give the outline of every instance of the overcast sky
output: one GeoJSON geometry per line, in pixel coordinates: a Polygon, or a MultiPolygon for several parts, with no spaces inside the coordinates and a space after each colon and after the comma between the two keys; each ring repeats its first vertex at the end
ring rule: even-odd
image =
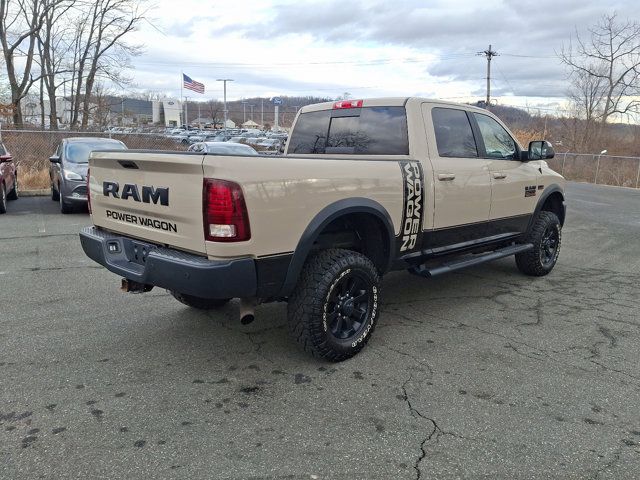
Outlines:
{"type": "Polygon", "coordinates": [[[492,61],[492,94],[503,104],[549,106],[561,104],[567,89],[564,70],[554,55],[576,30],[583,32],[602,15],[616,11],[621,19],[639,19],[638,0],[610,0],[606,2],[587,0],[425,0],[421,1],[357,0],[265,0],[237,1],[157,0],[151,14],[151,24],[144,25],[132,40],[146,45],[145,54],[134,59],[132,75],[137,89],[180,95],[180,71],[205,84],[206,95],[188,94],[201,99],[222,99],[222,86],[216,78],[231,78],[235,80],[228,88],[228,98],[285,95],[316,95],[334,98],[348,91],[356,98],[380,96],[420,96],[465,101],[485,98],[486,59],[476,54],[491,45],[500,54],[492,61]]]}

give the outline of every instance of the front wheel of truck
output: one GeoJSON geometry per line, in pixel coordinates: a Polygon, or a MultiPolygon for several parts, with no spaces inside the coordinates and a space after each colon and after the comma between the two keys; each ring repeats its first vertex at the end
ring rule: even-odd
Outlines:
{"type": "Polygon", "coordinates": [[[180,302],[190,307],[202,310],[209,310],[222,307],[228,303],[231,299],[210,299],[198,297],[174,291],[170,291],[171,295],[180,302]]]}
{"type": "Polygon", "coordinates": [[[547,211],[541,211],[535,220],[533,225],[524,242],[533,244],[533,249],[515,255],[516,264],[519,270],[527,275],[534,276],[543,276],[548,274],[554,267],[557,261],[561,244],[561,231],[562,227],[558,218],[554,213],[547,211]]]}
{"type": "Polygon", "coordinates": [[[332,361],[342,361],[355,355],[365,346],[374,330],[378,318],[380,305],[379,276],[374,265],[366,256],[353,251],[341,249],[322,250],[310,257],[305,264],[298,283],[289,299],[287,316],[290,331],[306,351],[317,357],[332,361]]]}

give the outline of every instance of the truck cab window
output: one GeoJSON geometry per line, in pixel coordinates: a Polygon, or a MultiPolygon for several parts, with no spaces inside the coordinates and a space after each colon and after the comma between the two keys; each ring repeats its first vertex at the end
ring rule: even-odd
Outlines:
{"type": "Polygon", "coordinates": [[[477,121],[480,132],[485,145],[486,157],[497,159],[513,159],[517,150],[516,144],[513,139],[501,125],[492,118],[486,115],[474,113],[474,117],[477,121]]]}
{"type": "Polygon", "coordinates": [[[324,153],[329,126],[330,119],[330,112],[326,111],[317,111],[302,114],[296,123],[290,142],[289,151],[295,154],[315,154],[324,153]]]}
{"type": "Polygon", "coordinates": [[[409,147],[406,111],[404,107],[390,106],[388,107],[369,107],[339,110],[326,110],[301,114],[295,125],[290,142],[288,152],[294,154],[324,154],[387,155],[409,155],[409,147]]]}
{"type": "Polygon", "coordinates": [[[433,108],[432,115],[439,157],[449,157],[478,158],[478,153],[476,143],[469,120],[465,111],[461,110],[446,108],[433,108]]]}

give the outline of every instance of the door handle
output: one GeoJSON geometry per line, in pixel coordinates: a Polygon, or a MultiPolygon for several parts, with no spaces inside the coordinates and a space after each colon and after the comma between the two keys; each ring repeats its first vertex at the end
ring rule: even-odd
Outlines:
{"type": "Polygon", "coordinates": [[[496,179],[503,179],[507,177],[507,174],[502,172],[494,172],[493,174],[493,178],[496,179]]]}
{"type": "Polygon", "coordinates": [[[455,179],[455,174],[451,173],[447,173],[443,174],[438,174],[438,179],[441,181],[450,181],[455,179]]]}

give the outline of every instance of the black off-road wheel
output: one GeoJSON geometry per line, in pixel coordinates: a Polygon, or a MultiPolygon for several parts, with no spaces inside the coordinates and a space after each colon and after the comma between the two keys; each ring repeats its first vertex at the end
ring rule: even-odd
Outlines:
{"type": "Polygon", "coordinates": [[[288,301],[288,322],[291,333],[308,353],[316,357],[337,362],[347,359],[355,355],[365,346],[372,334],[378,319],[379,311],[380,292],[379,288],[380,278],[374,265],[367,257],[354,251],[339,249],[328,249],[315,254],[308,259],[303,268],[298,283],[288,301]]]}
{"type": "Polygon", "coordinates": [[[0,214],[2,214],[6,213],[7,209],[7,202],[6,189],[4,183],[0,182],[0,214]]]}
{"type": "Polygon", "coordinates": [[[14,177],[14,182],[12,191],[7,195],[7,199],[13,201],[18,199],[19,197],[17,174],[15,178],[14,177]]]}
{"type": "Polygon", "coordinates": [[[59,190],[58,192],[58,196],[60,212],[63,214],[68,214],[73,212],[73,206],[69,205],[64,199],[64,198],[59,190]]]}
{"type": "Polygon", "coordinates": [[[51,200],[54,201],[58,202],[60,193],[54,187],[53,182],[51,185],[51,200]]]}
{"type": "Polygon", "coordinates": [[[533,244],[534,249],[515,255],[516,263],[519,270],[524,273],[531,276],[544,276],[551,272],[557,261],[561,244],[561,231],[562,227],[558,218],[554,213],[546,211],[540,211],[535,221],[533,226],[524,242],[533,244]]]}
{"type": "Polygon", "coordinates": [[[202,310],[209,310],[222,307],[228,303],[231,299],[210,299],[198,297],[173,291],[170,291],[171,295],[180,302],[190,307],[202,310]]]}

